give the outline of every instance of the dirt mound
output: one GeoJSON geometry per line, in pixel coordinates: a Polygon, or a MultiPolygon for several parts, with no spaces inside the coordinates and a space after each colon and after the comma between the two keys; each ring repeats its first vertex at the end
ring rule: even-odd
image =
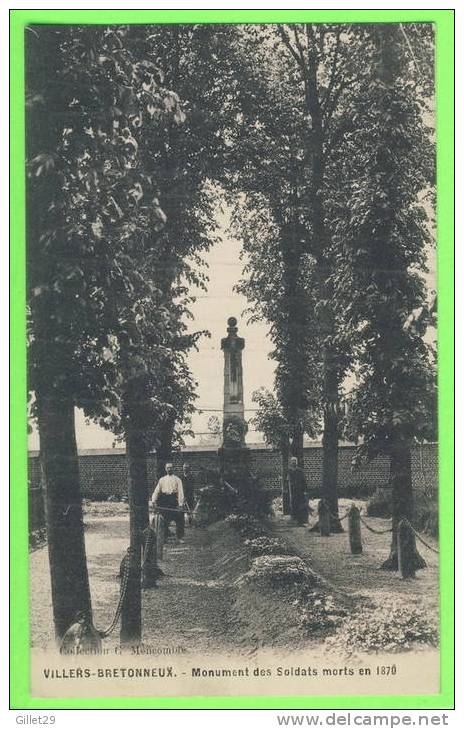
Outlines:
{"type": "Polygon", "coordinates": [[[302,627],[301,614],[298,599],[301,593],[302,584],[309,586],[317,582],[318,578],[305,562],[297,556],[270,555],[254,557],[247,543],[234,528],[227,523],[221,522],[211,526],[206,530],[208,537],[215,546],[216,559],[211,565],[211,573],[225,585],[229,586],[230,617],[234,622],[236,647],[247,652],[253,652],[259,648],[299,648],[310,642],[306,632],[302,627]]]}

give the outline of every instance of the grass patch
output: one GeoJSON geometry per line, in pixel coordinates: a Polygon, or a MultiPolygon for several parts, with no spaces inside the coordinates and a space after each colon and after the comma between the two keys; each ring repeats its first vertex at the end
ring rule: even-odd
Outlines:
{"type": "Polygon", "coordinates": [[[421,609],[410,605],[405,607],[396,603],[391,603],[373,608],[364,607],[342,621],[336,634],[326,639],[326,647],[331,650],[348,655],[359,653],[398,652],[412,649],[419,644],[431,646],[438,646],[438,628],[436,623],[423,613],[421,609]]]}
{"type": "Polygon", "coordinates": [[[294,604],[300,611],[300,622],[301,626],[308,635],[315,636],[325,636],[333,634],[336,629],[341,625],[348,614],[346,609],[337,603],[333,595],[324,592],[316,588],[308,589],[303,588],[300,597],[295,600],[294,604]]]}

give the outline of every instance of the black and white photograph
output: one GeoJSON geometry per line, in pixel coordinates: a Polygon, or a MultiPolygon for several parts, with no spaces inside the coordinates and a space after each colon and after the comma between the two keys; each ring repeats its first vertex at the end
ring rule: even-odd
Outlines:
{"type": "Polygon", "coordinates": [[[30,25],[25,28],[29,571],[32,697],[369,695],[438,693],[440,685],[438,512],[435,35],[434,23],[374,23],[30,25]]]}

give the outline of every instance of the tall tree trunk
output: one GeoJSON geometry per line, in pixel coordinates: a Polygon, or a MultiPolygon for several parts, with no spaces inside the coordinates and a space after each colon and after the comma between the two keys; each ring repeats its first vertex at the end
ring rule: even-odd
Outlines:
{"type": "Polygon", "coordinates": [[[290,455],[296,457],[298,460],[298,465],[303,469],[304,451],[304,445],[303,438],[304,436],[303,429],[300,423],[295,423],[293,429],[291,438],[290,451],[290,455]]]}
{"type": "Polygon", "coordinates": [[[323,457],[321,494],[328,504],[330,511],[331,531],[334,533],[343,531],[339,518],[338,505],[338,386],[338,378],[331,351],[326,347],[324,351],[323,374],[323,387],[324,417],[322,443],[323,457]]]}
{"type": "MultiPolygon", "coordinates": [[[[399,440],[392,448],[390,456],[390,484],[392,488],[392,538],[389,557],[380,567],[385,570],[398,570],[398,549],[397,545],[398,531],[398,525],[403,518],[412,522],[414,505],[412,483],[411,450],[410,443],[399,440]]],[[[425,561],[415,549],[415,570],[426,566],[425,561]]]]}
{"type": "Polygon", "coordinates": [[[166,475],[165,468],[166,464],[172,459],[172,442],[174,430],[174,422],[164,422],[159,429],[159,445],[156,450],[156,465],[157,477],[158,479],[165,475],[166,475]]]}
{"type": "Polygon", "coordinates": [[[68,628],[75,621],[76,613],[81,611],[91,618],[91,601],[85,549],[83,518],[74,415],[74,404],[71,397],[50,387],[38,386],[36,390],[39,434],[42,464],[46,493],[46,523],[51,582],[54,626],[57,639],[61,639],[68,628]]]}
{"type": "Polygon", "coordinates": [[[142,605],[141,576],[141,557],[143,542],[143,530],[148,527],[149,521],[148,499],[147,452],[144,434],[136,427],[129,425],[126,429],[126,453],[129,475],[128,490],[130,514],[130,529],[129,572],[128,583],[121,616],[121,642],[133,644],[140,642],[142,635],[141,609],[142,605]]]}
{"type": "Polygon", "coordinates": [[[290,450],[289,442],[288,438],[282,438],[280,447],[281,459],[281,481],[282,503],[282,510],[284,515],[290,514],[290,503],[287,480],[288,474],[288,465],[290,450]]]}
{"type": "Polygon", "coordinates": [[[339,355],[335,348],[330,343],[334,335],[334,314],[331,303],[333,296],[333,292],[328,282],[329,267],[324,258],[320,259],[318,264],[317,279],[319,300],[324,303],[318,307],[318,320],[321,336],[324,341],[323,350],[322,396],[323,408],[322,465],[321,495],[328,504],[330,510],[331,532],[336,533],[343,531],[338,515],[338,450],[339,428],[339,378],[338,369],[339,355]]]}
{"type": "Polygon", "coordinates": [[[303,453],[304,431],[302,423],[302,414],[307,406],[307,380],[305,376],[306,354],[304,346],[306,321],[303,301],[304,297],[299,277],[301,265],[301,245],[297,238],[297,227],[293,225],[282,247],[283,269],[283,277],[287,323],[287,331],[285,373],[281,380],[281,388],[286,416],[290,424],[290,430],[289,454],[297,458],[299,467],[303,467],[303,453]]]}
{"type": "MultiPolygon", "coordinates": [[[[313,29],[311,24],[306,24],[306,31],[308,50],[308,62],[303,72],[306,102],[312,124],[309,148],[309,157],[311,161],[312,182],[311,200],[313,235],[313,245],[316,261],[316,271],[319,305],[318,312],[319,328],[323,340],[332,339],[335,332],[335,326],[333,306],[333,291],[329,281],[334,264],[326,257],[330,247],[330,233],[326,226],[323,199],[325,164],[324,146],[326,131],[323,123],[318,80],[318,51],[313,29]]],[[[338,492],[337,487],[338,467],[338,380],[337,353],[333,347],[325,343],[323,351],[323,388],[322,397],[324,409],[323,437],[322,441],[323,451],[322,496],[328,503],[331,513],[331,529],[335,532],[343,531],[338,516],[338,492]]]]}
{"type": "Polygon", "coordinates": [[[149,501],[150,495],[148,481],[148,456],[145,433],[136,427],[131,426],[127,428],[126,439],[126,456],[128,465],[129,481],[129,501],[134,507],[134,513],[135,521],[142,532],[149,524],[149,501]]]}

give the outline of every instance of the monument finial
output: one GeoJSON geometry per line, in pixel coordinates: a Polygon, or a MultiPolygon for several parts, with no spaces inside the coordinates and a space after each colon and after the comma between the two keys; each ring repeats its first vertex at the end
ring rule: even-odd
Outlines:
{"type": "Polygon", "coordinates": [[[229,334],[237,334],[238,329],[237,326],[237,319],[234,317],[229,317],[227,321],[228,326],[227,330],[229,334]]]}

